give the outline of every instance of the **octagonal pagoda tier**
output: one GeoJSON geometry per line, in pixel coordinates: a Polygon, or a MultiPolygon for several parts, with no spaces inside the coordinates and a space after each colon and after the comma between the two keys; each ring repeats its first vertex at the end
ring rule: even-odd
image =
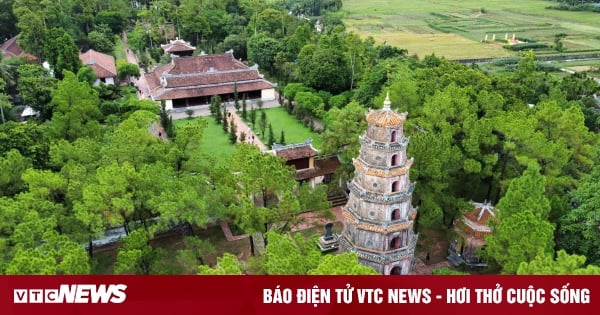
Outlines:
{"type": "Polygon", "coordinates": [[[342,212],[344,219],[344,228],[339,242],[345,250],[357,253],[360,263],[373,267],[382,274],[409,274],[412,268],[415,248],[418,236],[412,230],[417,211],[411,204],[414,187],[409,178],[409,172],[413,162],[412,158],[407,158],[406,151],[409,139],[404,137],[403,126],[406,119],[406,113],[399,113],[391,109],[388,93],[382,110],[371,110],[367,115],[368,129],[359,139],[361,146],[359,156],[352,161],[355,167],[355,177],[348,183],[349,199],[342,212]]]}

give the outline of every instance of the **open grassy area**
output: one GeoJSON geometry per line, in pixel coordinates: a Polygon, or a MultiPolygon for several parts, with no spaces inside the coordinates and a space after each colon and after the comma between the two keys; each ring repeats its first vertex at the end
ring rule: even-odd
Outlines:
{"type": "MultiPolygon", "coordinates": [[[[208,122],[208,126],[204,131],[202,143],[198,150],[204,154],[215,156],[218,160],[223,160],[233,154],[235,147],[229,142],[228,135],[223,130],[221,125],[217,124],[212,117],[196,117],[195,119],[206,119],[208,122]]],[[[191,121],[189,118],[174,120],[173,122],[176,128],[177,128],[191,121]]]]}
{"type": "MultiPolygon", "coordinates": [[[[282,130],[284,130],[285,136],[286,144],[296,143],[300,143],[310,138],[313,140],[313,146],[317,149],[319,149],[322,143],[320,135],[301,124],[294,116],[289,114],[284,108],[278,107],[264,109],[267,116],[267,124],[271,122],[276,141],[278,142],[282,130]]],[[[260,117],[260,113],[257,113],[256,127],[252,128],[255,131],[259,132],[258,121],[260,117]]],[[[265,143],[268,135],[268,130],[266,130],[264,137],[260,137],[265,143]]]]}
{"type": "MultiPolygon", "coordinates": [[[[506,37],[511,38],[513,34],[520,38],[525,38],[553,45],[555,35],[561,33],[569,35],[562,41],[566,51],[600,51],[600,18],[598,13],[551,10],[544,8],[557,3],[543,0],[518,1],[508,0],[487,1],[463,0],[432,0],[414,1],[392,0],[387,1],[379,0],[366,1],[352,0],[344,0],[341,15],[349,30],[353,31],[363,36],[372,36],[379,42],[385,42],[408,50],[409,55],[425,56],[433,53],[451,59],[499,57],[517,54],[501,47],[505,43],[491,41],[495,33],[495,39],[502,40],[506,37]],[[481,43],[487,34],[490,43],[481,43]]],[[[557,53],[549,49],[548,53],[557,53]]]]}

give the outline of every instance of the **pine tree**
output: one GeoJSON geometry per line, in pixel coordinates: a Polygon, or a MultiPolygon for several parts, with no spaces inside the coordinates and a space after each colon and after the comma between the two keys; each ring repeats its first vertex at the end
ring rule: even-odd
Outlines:
{"type": "Polygon", "coordinates": [[[275,142],[275,138],[274,133],[272,127],[272,126],[269,122],[268,129],[269,132],[268,137],[268,147],[272,147],[272,146],[275,142]]]}
{"type": "Polygon", "coordinates": [[[227,116],[225,113],[223,116],[222,125],[223,129],[227,134],[228,130],[228,121],[227,116]]]}
{"type": "Polygon", "coordinates": [[[250,112],[250,121],[253,127],[255,126],[256,122],[257,115],[256,113],[256,109],[252,105],[250,112]]]}
{"type": "Polygon", "coordinates": [[[242,112],[241,114],[243,119],[246,120],[247,118],[247,107],[246,96],[244,93],[242,101],[242,112]]]}
{"type": "Polygon", "coordinates": [[[172,117],[169,117],[169,121],[168,126],[166,130],[166,135],[167,133],[168,138],[175,138],[176,134],[174,128],[172,120],[172,117]]]}
{"type": "Polygon", "coordinates": [[[223,124],[225,125],[224,128],[227,128],[228,115],[227,112],[226,104],[224,102],[222,105],[223,108],[222,117],[223,124]]]}
{"type": "Polygon", "coordinates": [[[283,128],[281,131],[279,142],[279,144],[284,145],[285,145],[285,134],[283,128]]]}
{"type": "Polygon", "coordinates": [[[240,143],[242,143],[246,141],[246,133],[242,131],[240,134],[239,139],[240,143]]]}
{"type": "Polygon", "coordinates": [[[265,137],[265,133],[267,125],[267,119],[266,114],[264,111],[260,111],[261,113],[261,115],[258,123],[261,133],[262,138],[264,139],[265,137]]]}
{"type": "Polygon", "coordinates": [[[235,144],[237,141],[237,127],[235,124],[233,119],[230,120],[229,131],[229,139],[232,144],[235,144]]]}

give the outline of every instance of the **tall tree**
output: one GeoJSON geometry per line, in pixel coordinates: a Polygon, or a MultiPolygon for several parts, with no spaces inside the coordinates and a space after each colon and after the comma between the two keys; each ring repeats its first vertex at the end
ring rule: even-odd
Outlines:
{"type": "Polygon", "coordinates": [[[497,262],[502,268],[502,273],[509,274],[515,274],[521,262],[529,262],[539,255],[546,255],[552,253],[554,245],[553,235],[554,227],[547,219],[550,208],[550,204],[544,195],[544,180],[539,174],[539,166],[532,163],[521,177],[512,181],[506,194],[497,205],[499,212],[497,224],[493,225],[492,234],[486,238],[487,243],[486,254],[497,262]]]}
{"type": "Polygon", "coordinates": [[[49,72],[41,66],[36,64],[25,64],[18,67],[17,73],[18,71],[17,87],[19,95],[23,100],[27,104],[40,113],[39,119],[43,121],[52,118],[52,106],[50,106],[52,91],[56,88],[57,81],[49,72]]]}
{"type": "Polygon", "coordinates": [[[98,93],[85,82],[80,82],[72,72],[66,71],[64,79],[60,82],[57,87],[52,93],[52,104],[55,108],[53,116],[50,122],[50,133],[53,137],[66,139],[72,141],[80,137],[95,137],[99,135],[102,129],[98,121],[102,116],[98,106],[99,102],[98,93]]]}

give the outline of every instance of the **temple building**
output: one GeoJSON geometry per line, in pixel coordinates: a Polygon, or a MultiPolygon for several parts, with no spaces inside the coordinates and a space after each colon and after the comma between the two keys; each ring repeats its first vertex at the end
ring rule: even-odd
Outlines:
{"type": "Polygon", "coordinates": [[[159,101],[164,100],[167,110],[175,108],[209,104],[212,96],[219,95],[223,101],[233,101],[236,89],[240,100],[242,98],[266,101],[275,99],[275,89],[276,85],[266,80],[258,70],[258,65],[250,67],[234,58],[232,50],[222,54],[175,57],[167,64],[158,67],[145,75],[148,86],[148,93],[152,100],[159,101]]]}
{"type": "Polygon", "coordinates": [[[454,223],[457,228],[459,233],[469,238],[474,238],[483,240],[485,236],[491,234],[491,228],[489,225],[490,219],[493,219],[496,215],[496,210],[490,202],[479,203],[472,201],[470,202],[474,208],[464,212],[461,218],[454,223]]]}
{"type": "Polygon", "coordinates": [[[196,48],[189,43],[185,41],[180,39],[172,40],[167,44],[161,44],[161,47],[166,54],[172,55],[180,57],[185,56],[192,56],[196,48]]]}
{"type": "Polygon", "coordinates": [[[296,181],[303,183],[308,183],[314,188],[316,184],[323,183],[329,183],[333,178],[334,173],[339,166],[340,162],[337,155],[333,155],[325,157],[318,157],[318,151],[312,145],[312,139],[306,141],[298,144],[280,145],[274,144],[269,152],[270,153],[282,158],[286,161],[286,165],[294,166],[296,170],[296,181]]]}
{"type": "Polygon", "coordinates": [[[408,159],[406,152],[409,139],[403,136],[403,126],[406,119],[406,113],[400,113],[390,109],[389,92],[382,110],[371,110],[366,117],[368,124],[367,132],[359,137],[361,146],[359,156],[352,161],[355,167],[355,177],[348,183],[349,199],[342,212],[344,218],[342,234],[339,238],[341,246],[347,251],[356,253],[361,264],[370,266],[382,274],[389,275],[405,275],[411,272],[418,235],[413,232],[413,224],[418,210],[412,206],[411,202],[414,185],[409,179],[409,171],[414,159],[408,159]]]}

